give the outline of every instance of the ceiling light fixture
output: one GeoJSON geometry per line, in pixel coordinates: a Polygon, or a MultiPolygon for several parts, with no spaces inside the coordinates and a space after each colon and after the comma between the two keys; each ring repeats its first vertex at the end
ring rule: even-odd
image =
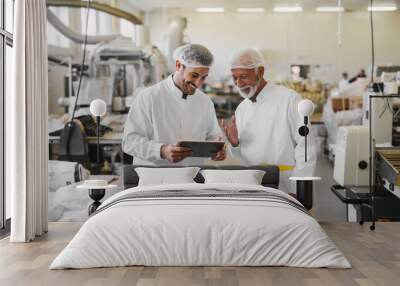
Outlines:
{"type": "Polygon", "coordinates": [[[395,11],[397,10],[397,7],[395,6],[369,6],[368,9],[368,11],[372,11],[370,10],[377,12],[395,11]]]}
{"type": "Polygon", "coordinates": [[[221,13],[225,12],[225,9],[222,7],[200,7],[202,8],[197,8],[196,11],[202,13],[221,13]]]}
{"type": "Polygon", "coordinates": [[[303,8],[300,6],[276,6],[273,8],[274,12],[281,13],[301,12],[303,11],[303,8]]]}

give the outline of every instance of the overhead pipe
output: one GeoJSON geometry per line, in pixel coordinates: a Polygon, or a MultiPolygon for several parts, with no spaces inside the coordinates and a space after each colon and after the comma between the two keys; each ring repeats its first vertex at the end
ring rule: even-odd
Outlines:
{"type": "MultiPolygon", "coordinates": [[[[111,6],[103,3],[100,3],[95,1],[91,1],[90,8],[109,14],[116,17],[125,19],[135,25],[142,25],[143,23],[141,19],[135,15],[120,9],[111,6]]],[[[47,6],[61,7],[78,8],[87,8],[87,1],[75,0],[47,0],[46,3],[47,6]]]]}
{"type": "MultiPolygon", "coordinates": [[[[55,29],[69,39],[77,43],[82,44],[85,42],[85,35],[83,35],[74,31],[67,26],[48,8],[47,9],[47,19],[55,29]]],[[[120,36],[117,34],[113,35],[93,36],[87,36],[87,44],[93,45],[101,42],[106,41],[112,40],[117,38],[120,36]]]]}

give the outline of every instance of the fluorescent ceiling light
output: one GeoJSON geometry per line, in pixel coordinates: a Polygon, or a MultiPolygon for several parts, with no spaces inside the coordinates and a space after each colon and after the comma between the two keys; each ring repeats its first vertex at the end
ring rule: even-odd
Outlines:
{"type": "Polygon", "coordinates": [[[226,10],[222,7],[200,7],[202,8],[197,8],[196,10],[197,12],[206,13],[222,13],[226,10]]]}
{"type": "Polygon", "coordinates": [[[287,12],[302,12],[303,10],[304,9],[300,6],[275,6],[273,10],[274,10],[274,12],[282,13],[287,12]]]}
{"type": "Polygon", "coordinates": [[[324,6],[320,7],[317,7],[316,10],[318,12],[342,12],[344,11],[344,7],[334,6],[324,6]]]}
{"type": "Polygon", "coordinates": [[[265,11],[265,9],[263,8],[237,8],[237,12],[244,13],[261,13],[265,11]]]}
{"type": "Polygon", "coordinates": [[[380,11],[378,12],[383,11],[396,11],[397,9],[397,7],[395,6],[369,6],[368,9],[368,11],[380,11]]]}

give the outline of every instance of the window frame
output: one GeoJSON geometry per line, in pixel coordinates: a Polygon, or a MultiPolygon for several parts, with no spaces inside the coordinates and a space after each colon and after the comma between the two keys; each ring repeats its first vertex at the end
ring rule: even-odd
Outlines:
{"type": "MultiPolygon", "coordinates": [[[[0,11],[1,15],[0,28],[0,236],[2,236],[9,231],[10,225],[10,221],[7,221],[6,216],[6,199],[5,176],[5,133],[5,99],[6,83],[5,79],[6,65],[6,59],[8,55],[6,55],[6,46],[13,48],[13,34],[6,30],[5,0],[0,0],[0,11]]],[[[14,9],[15,1],[12,1],[13,9],[12,8],[14,14],[14,9]]]]}

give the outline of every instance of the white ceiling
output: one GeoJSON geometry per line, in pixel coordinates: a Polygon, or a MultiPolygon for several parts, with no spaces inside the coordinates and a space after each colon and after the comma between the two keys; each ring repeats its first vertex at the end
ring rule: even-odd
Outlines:
{"type": "MultiPolygon", "coordinates": [[[[194,10],[199,7],[224,7],[226,11],[233,11],[239,7],[262,7],[266,9],[266,11],[272,10],[275,5],[293,5],[298,4],[302,5],[305,11],[309,10],[313,12],[317,6],[336,6],[338,2],[337,0],[239,0],[163,0],[119,0],[119,2],[124,2],[139,10],[146,11],[150,11],[155,9],[172,8],[176,8],[186,10],[194,10]]],[[[344,6],[346,10],[365,10],[370,1],[368,0],[342,0],[342,6],[344,6]]],[[[374,5],[396,4],[400,10],[400,0],[374,0],[374,5]]]]}

